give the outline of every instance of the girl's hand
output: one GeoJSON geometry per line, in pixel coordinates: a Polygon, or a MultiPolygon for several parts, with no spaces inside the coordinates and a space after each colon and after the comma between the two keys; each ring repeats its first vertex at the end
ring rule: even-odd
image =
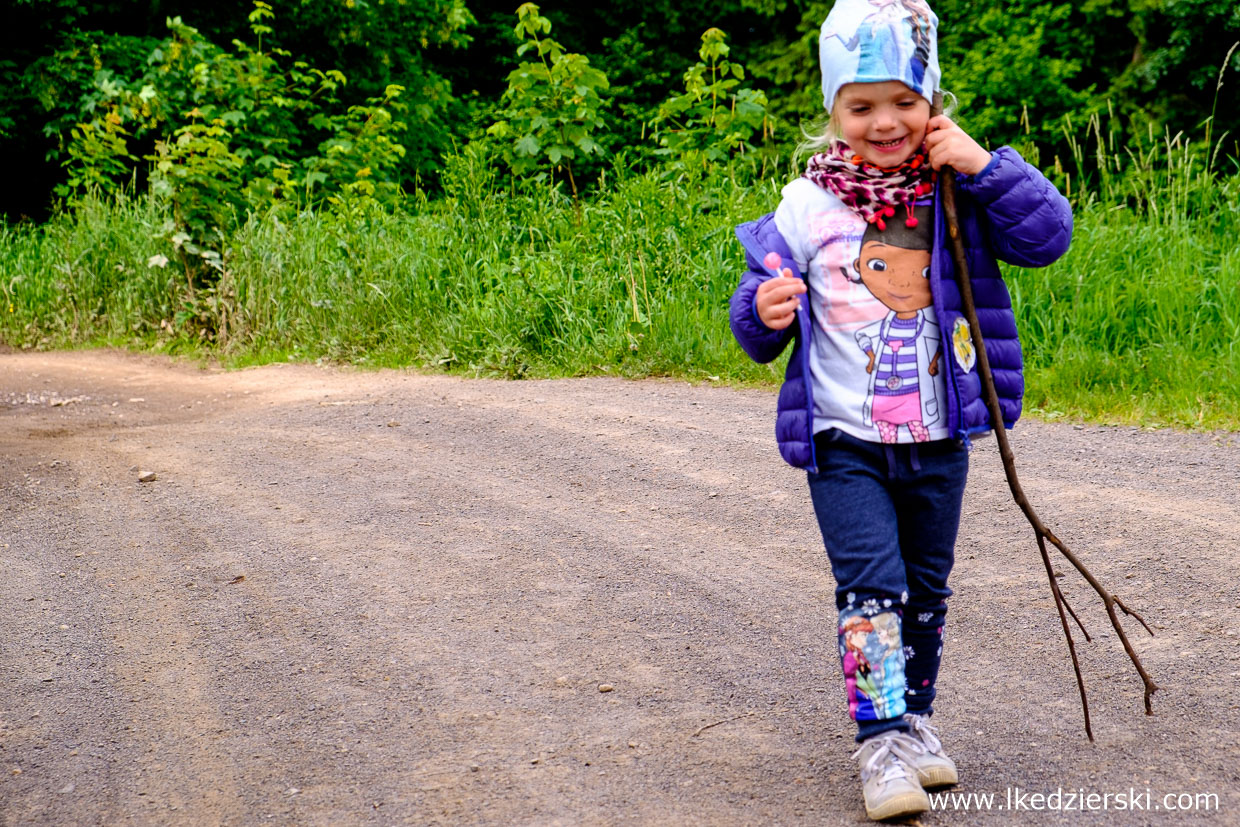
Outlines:
{"type": "Polygon", "coordinates": [[[929,152],[929,159],[932,167],[937,171],[946,165],[963,174],[975,175],[983,170],[991,161],[991,153],[982,147],[957,125],[944,115],[937,115],[928,121],[925,143],[929,152]]]}
{"type": "Polygon", "coordinates": [[[781,276],[769,279],[761,284],[756,291],[756,309],[759,317],[766,326],[773,330],[783,330],[793,323],[797,309],[801,306],[799,296],[807,291],[807,287],[803,280],[792,276],[791,270],[784,268],[781,276]]]}

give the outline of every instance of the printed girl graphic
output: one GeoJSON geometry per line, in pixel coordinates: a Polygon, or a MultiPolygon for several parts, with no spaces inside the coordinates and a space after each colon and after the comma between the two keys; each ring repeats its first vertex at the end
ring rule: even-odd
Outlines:
{"type": "Polygon", "coordinates": [[[883,719],[898,716],[904,712],[905,675],[899,615],[891,610],[867,617],[858,613],[843,619],[839,630],[850,715],[856,721],[883,719]]]}
{"type": "Polygon", "coordinates": [[[897,443],[900,426],[906,426],[914,442],[929,441],[928,426],[937,424],[942,413],[933,378],[939,371],[939,329],[932,306],[929,276],[931,243],[931,209],[927,206],[914,210],[915,222],[889,221],[884,229],[870,223],[863,238],[859,257],[854,264],[855,275],[889,311],[885,317],[859,330],[855,336],[858,346],[868,357],[869,384],[862,414],[864,423],[876,427],[883,443],[897,443]]]}
{"type": "Polygon", "coordinates": [[[819,249],[816,255],[822,277],[821,287],[816,298],[815,320],[826,333],[837,332],[849,339],[858,330],[885,313],[886,309],[865,286],[851,275],[858,248],[865,233],[866,223],[847,207],[811,215],[809,219],[811,243],[819,249]]]}
{"type": "Polygon", "coordinates": [[[850,52],[862,47],[858,53],[857,77],[897,76],[904,79],[912,89],[921,90],[930,55],[930,33],[933,29],[929,7],[923,0],[868,0],[874,10],[864,20],[849,40],[837,32],[828,30],[822,33],[823,37],[834,37],[850,52]]]}

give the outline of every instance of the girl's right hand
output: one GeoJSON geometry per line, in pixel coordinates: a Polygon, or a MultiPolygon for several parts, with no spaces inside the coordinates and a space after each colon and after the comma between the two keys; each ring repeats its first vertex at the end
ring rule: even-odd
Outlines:
{"type": "Polygon", "coordinates": [[[982,147],[959,126],[944,115],[938,115],[928,120],[925,141],[932,169],[938,170],[946,165],[963,174],[975,175],[981,172],[992,160],[991,153],[982,147]]]}
{"type": "Polygon", "coordinates": [[[799,296],[807,292],[807,287],[803,280],[792,276],[791,270],[784,268],[780,277],[772,278],[759,285],[756,292],[756,310],[761,321],[771,330],[783,330],[792,323],[801,304],[799,296]]]}

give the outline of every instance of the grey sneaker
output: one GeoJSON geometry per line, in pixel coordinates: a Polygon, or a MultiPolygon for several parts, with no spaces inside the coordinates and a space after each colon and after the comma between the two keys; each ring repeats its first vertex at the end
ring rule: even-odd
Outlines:
{"type": "Polygon", "coordinates": [[[928,788],[953,785],[958,783],[958,774],[956,766],[952,759],[946,755],[938,736],[938,729],[931,724],[928,716],[907,713],[904,717],[911,729],[905,737],[908,749],[914,756],[912,763],[921,785],[928,788]]]}
{"type": "Polygon", "coordinates": [[[929,799],[919,783],[917,774],[911,764],[916,757],[910,737],[905,733],[889,731],[866,740],[853,756],[859,763],[867,816],[874,821],[912,815],[927,811],[930,805],[929,799]]]}

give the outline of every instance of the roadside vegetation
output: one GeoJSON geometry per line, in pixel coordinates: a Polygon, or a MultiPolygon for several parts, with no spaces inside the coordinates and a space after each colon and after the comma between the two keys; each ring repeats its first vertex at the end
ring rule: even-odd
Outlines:
{"type": "MultiPolygon", "coordinates": [[[[92,104],[59,122],[61,179],[48,218],[0,225],[0,342],[17,349],[108,345],[218,359],[232,366],[284,360],[399,366],[510,378],[607,374],[760,384],[777,383],[783,365],[755,366],[739,351],[727,327],[727,302],[744,262],[731,228],[775,208],[781,185],[796,173],[790,159],[796,136],[719,28],[705,30],[677,83],[639,116],[595,61],[563,47],[537,5],[524,4],[516,17],[516,58],[501,94],[456,146],[429,154],[421,125],[426,94],[392,82],[361,100],[347,96],[348,78],[271,45],[279,21],[261,1],[248,14],[248,38],[225,50],[179,19],[122,75],[94,80],[92,104]],[[410,146],[435,164],[409,173],[410,146]],[[616,142],[636,122],[640,133],[616,142]]],[[[1240,146],[1215,113],[1183,129],[1088,100],[1053,121],[999,123],[981,94],[961,94],[960,114],[1033,158],[1072,199],[1077,214],[1073,248],[1063,260],[1044,270],[1007,269],[1029,366],[1026,409],[1048,418],[1201,428],[1240,429],[1240,146]]],[[[1213,77],[1214,108],[1233,77],[1231,51],[1213,77]]]]}

